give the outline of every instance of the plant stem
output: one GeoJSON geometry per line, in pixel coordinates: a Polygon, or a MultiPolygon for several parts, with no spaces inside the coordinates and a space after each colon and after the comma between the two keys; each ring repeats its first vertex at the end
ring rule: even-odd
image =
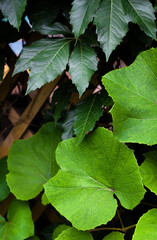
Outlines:
{"type": "Polygon", "coordinates": [[[113,231],[119,231],[125,233],[126,233],[126,231],[132,228],[136,227],[136,224],[134,224],[127,227],[124,227],[124,229],[122,228],[112,228],[108,227],[104,228],[106,227],[102,228],[99,228],[88,230],[89,232],[102,231],[106,231],[104,230],[108,231],[112,230],[113,231]]]}

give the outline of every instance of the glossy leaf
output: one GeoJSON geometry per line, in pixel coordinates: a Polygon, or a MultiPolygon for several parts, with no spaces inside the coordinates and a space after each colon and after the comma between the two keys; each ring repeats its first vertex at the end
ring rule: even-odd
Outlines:
{"type": "Polygon", "coordinates": [[[56,151],[56,159],[61,169],[56,176],[48,181],[44,186],[46,194],[51,204],[78,229],[83,230],[91,229],[106,223],[114,217],[117,208],[117,204],[113,194],[117,196],[124,207],[130,209],[134,208],[140,201],[143,198],[145,191],[143,187],[137,163],[132,151],[125,144],[118,142],[111,132],[103,128],[98,128],[97,130],[87,136],[81,144],[79,144],[76,138],[67,140],[60,143],[56,151]]]}
{"type": "Polygon", "coordinates": [[[151,209],[140,218],[135,229],[135,232],[133,236],[133,240],[148,240],[153,240],[157,239],[157,209],[151,209]]]}
{"type": "Polygon", "coordinates": [[[66,114],[66,117],[64,122],[62,126],[63,130],[62,136],[62,140],[65,140],[73,137],[74,133],[74,129],[73,125],[74,121],[75,109],[74,109],[70,111],[69,110],[66,114]]]}
{"type": "Polygon", "coordinates": [[[79,144],[83,140],[87,131],[89,131],[93,130],[96,121],[99,120],[100,117],[103,113],[102,109],[102,105],[99,94],[94,94],[84,101],[80,102],[80,105],[79,103],[77,107],[76,105],[76,110],[74,120],[74,128],[78,142],[79,144]]]}
{"type": "Polygon", "coordinates": [[[93,20],[93,16],[96,11],[96,10],[99,6],[100,0],[74,0],[72,4],[71,14],[70,17],[70,21],[73,27],[73,32],[75,36],[76,39],[78,39],[80,35],[84,33],[86,28],[87,28],[88,24],[93,20]]]}
{"type": "Polygon", "coordinates": [[[126,34],[128,30],[128,22],[126,17],[124,13],[123,7],[121,1],[117,0],[103,0],[101,3],[100,7],[97,11],[95,15],[94,22],[96,25],[96,30],[98,37],[98,41],[100,42],[100,46],[101,46],[106,55],[106,56],[107,61],[111,53],[116,47],[118,45],[119,45],[123,38],[126,34]]]}
{"type": "Polygon", "coordinates": [[[0,8],[2,11],[2,12],[6,18],[7,18],[11,25],[12,25],[16,28],[19,29],[19,28],[21,24],[21,18],[25,9],[26,4],[26,0],[11,0],[13,1],[7,0],[1,0],[0,3],[0,8]]]}
{"type": "Polygon", "coordinates": [[[5,157],[1,159],[0,160],[0,201],[4,200],[9,194],[10,192],[9,188],[6,181],[6,174],[8,173],[7,164],[7,158],[5,157]]]}
{"type": "Polygon", "coordinates": [[[103,240],[124,240],[124,234],[119,232],[111,232],[111,233],[104,237],[103,240]]]}
{"type": "Polygon", "coordinates": [[[125,142],[134,142],[148,144],[152,145],[157,143],[157,126],[156,122],[157,114],[157,68],[156,69],[157,61],[157,49],[151,49],[140,53],[134,63],[128,67],[123,68],[116,70],[110,72],[103,77],[103,83],[110,95],[113,99],[115,103],[113,108],[111,112],[113,116],[113,123],[114,133],[120,141],[125,142]]]}
{"type": "Polygon", "coordinates": [[[36,89],[53,80],[60,74],[62,74],[63,71],[66,67],[67,62],[68,64],[69,52],[69,48],[70,40],[60,39],[53,40],[49,39],[41,39],[41,40],[34,42],[32,45],[25,47],[20,57],[17,62],[15,67],[14,74],[18,73],[19,72],[27,70],[29,67],[30,71],[27,92],[29,92],[36,89]]]}
{"type": "Polygon", "coordinates": [[[146,159],[144,161],[140,167],[140,171],[143,181],[144,185],[157,195],[157,151],[153,151],[145,154],[146,159]]]}
{"type": "Polygon", "coordinates": [[[75,85],[76,86],[80,96],[81,96],[89,84],[89,82],[93,74],[97,69],[97,63],[96,54],[95,52],[86,42],[79,40],[72,53],[70,57],[69,63],[69,67],[70,67],[69,71],[72,77],[72,81],[75,85]]]}
{"type": "Polygon", "coordinates": [[[8,214],[7,215],[8,221],[6,221],[1,215],[0,218],[0,239],[3,240],[22,240],[34,235],[34,226],[31,214],[28,203],[26,202],[15,200],[13,200],[9,206],[8,214]]]}
{"type": "Polygon", "coordinates": [[[62,225],[57,226],[53,232],[52,236],[52,240],[54,240],[64,231],[70,228],[71,228],[71,227],[65,224],[60,224],[62,225]]]}
{"type": "Polygon", "coordinates": [[[88,232],[79,231],[76,229],[72,227],[73,228],[70,228],[62,232],[56,239],[57,240],[93,240],[92,235],[88,232]]]}
{"type": "Polygon", "coordinates": [[[153,7],[149,0],[144,0],[141,2],[138,0],[122,0],[122,2],[125,12],[127,15],[129,20],[133,22],[133,23],[137,23],[140,27],[147,35],[155,39],[156,39],[156,34],[155,15],[153,7]]]}
{"type": "Polygon", "coordinates": [[[8,166],[9,172],[7,176],[7,182],[10,188],[12,193],[19,199],[23,200],[27,200],[35,197],[41,192],[43,188],[43,184],[47,182],[50,178],[56,174],[59,168],[55,160],[55,151],[58,144],[61,140],[61,133],[58,129],[54,127],[54,123],[48,123],[42,126],[38,132],[32,137],[28,139],[24,140],[19,140],[14,143],[13,144],[9,153],[8,160],[8,166]]]}

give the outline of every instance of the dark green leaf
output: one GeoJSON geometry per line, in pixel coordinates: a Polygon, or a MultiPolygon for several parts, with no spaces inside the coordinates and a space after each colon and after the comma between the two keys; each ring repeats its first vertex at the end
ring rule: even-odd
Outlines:
{"type": "Polygon", "coordinates": [[[73,137],[74,133],[74,129],[73,125],[74,121],[75,109],[74,109],[70,111],[69,110],[66,114],[66,117],[64,122],[62,126],[63,130],[62,136],[62,140],[65,140],[73,137]]]}
{"type": "Polygon", "coordinates": [[[10,192],[9,188],[6,181],[6,174],[8,173],[7,164],[7,158],[5,157],[1,159],[0,160],[0,201],[4,200],[9,194],[10,192]]]}
{"type": "Polygon", "coordinates": [[[18,140],[13,144],[9,153],[8,161],[8,165],[9,173],[7,176],[7,182],[10,188],[12,193],[19,199],[23,200],[27,200],[33,198],[41,192],[43,188],[43,184],[47,182],[49,178],[50,178],[56,174],[59,168],[55,160],[55,151],[58,144],[61,140],[61,133],[58,129],[54,127],[54,123],[48,123],[42,126],[38,132],[32,137],[28,139],[24,140],[18,140]]]}

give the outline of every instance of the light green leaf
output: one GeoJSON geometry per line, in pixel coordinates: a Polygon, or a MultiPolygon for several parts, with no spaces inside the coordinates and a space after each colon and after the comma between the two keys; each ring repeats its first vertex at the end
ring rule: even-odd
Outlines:
{"type": "Polygon", "coordinates": [[[56,151],[56,159],[61,168],[61,169],[55,177],[50,179],[44,186],[46,194],[51,204],[78,229],[83,230],[92,229],[102,224],[106,223],[114,217],[116,211],[117,205],[116,199],[113,197],[113,193],[117,196],[124,207],[130,209],[134,208],[140,201],[143,198],[145,191],[142,184],[141,177],[139,173],[139,168],[133,153],[125,144],[118,142],[111,132],[103,128],[99,128],[91,134],[87,135],[83,142],[79,145],[76,138],[67,140],[60,143],[56,151]]]}
{"type": "Polygon", "coordinates": [[[3,240],[22,240],[31,236],[34,235],[34,226],[31,214],[28,203],[26,202],[15,200],[13,200],[9,206],[8,214],[7,215],[8,221],[6,221],[1,215],[0,218],[0,239],[3,240]]]}
{"type": "Polygon", "coordinates": [[[122,3],[125,11],[128,17],[128,19],[134,23],[137,23],[144,32],[149,36],[155,39],[156,39],[156,30],[155,19],[156,19],[153,7],[149,0],[143,0],[142,2],[138,0],[122,0],[122,3]]]}
{"type": "Polygon", "coordinates": [[[62,225],[57,226],[53,232],[52,236],[52,240],[55,240],[63,231],[68,229],[71,228],[71,227],[65,224],[60,224],[62,225]]]}
{"type": "Polygon", "coordinates": [[[105,87],[113,99],[115,103],[113,108],[111,112],[113,116],[113,125],[114,133],[120,141],[125,142],[134,142],[148,144],[152,145],[157,143],[157,125],[156,123],[157,115],[157,54],[157,49],[151,49],[140,53],[136,59],[133,64],[128,67],[123,68],[116,70],[110,72],[103,77],[103,83],[105,87]]]}
{"type": "Polygon", "coordinates": [[[76,39],[78,39],[80,35],[84,33],[86,28],[87,28],[88,24],[93,20],[93,16],[96,11],[96,10],[99,6],[100,0],[74,0],[72,4],[71,14],[70,17],[70,21],[73,27],[73,32],[75,36],[76,39]]]}
{"type": "Polygon", "coordinates": [[[157,151],[153,151],[145,154],[146,159],[145,160],[140,167],[140,171],[143,181],[144,185],[157,195],[157,151]]]}
{"type": "Polygon", "coordinates": [[[32,45],[25,47],[20,57],[17,61],[14,72],[13,74],[30,69],[30,76],[29,78],[27,92],[29,92],[36,89],[53,80],[60,74],[62,74],[63,71],[66,67],[67,62],[68,64],[69,52],[69,48],[70,40],[62,39],[53,40],[49,39],[41,39],[41,40],[34,42],[32,45]]]}
{"type": "Polygon", "coordinates": [[[11,25],[12,25],[19,30],[19,28],[21,24],[21,18],[25,9],[26,3],[28,1],[24,0],[11,0],[13,1],[7,0],[1,0],[0,3],[0,8],[2,11],[2,12],[6,18],[7,18],[11,25]]]}
{"type": "Polygon", "coordinates": [[[42,197],[41,201],[43,205],[45,205],[49,204],[49,201],[45,193],[45,191],[42,195],[42,197]]]}
{"type": "Polygon", "coordinates": [[[152,209],[150,210],[140,218],[135,229],[135,232],[133,236],[133,240],[153,240],[157,239],[157,209],[152,209]]]}
{"type": "Polygon", "coordinates": [[[70,57],[69,63],[69,67],[70,67],[69,71],[72,77],[72,81],[75,85],[76,86],[80,96],[81,96],[87,87],[88,87],[90,79],[93,74],[97,69],[97,63],[96,54],[95,52],[86,42],[79,40],[70,57]]]}
{"type": "Polygon", "coordinates": [[[94,22],[96,25],[96,30],[98,37],[98,41],[100,42],[100,46],[101,46],[106,55],[106,57],[107,61],[111,53],[122,40],[123,38],[126,34],[128,30],[128,21],[126,17],[120,0],[103,0],[101,3],[100,7],[97,11],[95,15],[94,22]]]}
{"type": "Polygon", "coordinates": [[[62,136],[62,140],[65,140],[73,137],[74,133],[74,130],[73,125],[74,121],[75,109],[74,109],[70,111],[69,110],[66,114],[66,117],[64,122],[62,126],[63,130],[62,136]]]}
{"type": "Polygon", "coordinates": [[[59,168],[55,160],[55,151],[58,144],[61,140],[61,133],[58,129],[54,127],[54,123],[48,123],[42,126],[38,132],[32,137],[28,139],[24,140],[19,140],[14,143],[13,144],[10,150],[8,158],[8,168],[9,172],[7,176],[7,182],[10,188],[12,193],[19,199],[23,200],[27,200],[35,197],[41,192],[43,188],[43,184],[47,182],[50,178],[56,174],[59,168]]]}
{"type": "Polygon", "coordinates": [[[76,229],[72,227],[73,228],[70,228],[62,232],[56,239],[57,240],[93,240],[92,235],[88,232],[79,231],[76,229]]]}
{"type": "Polygon", "coordinates": [[[103,240],[124,240],[124,234],[119,232],[111,232],[111,233],[106,236],[105,236],[103,240]]]}
{"type": "Polygon", "coordinates": [[[7,158],[5,157],[1,159],[0,160],[0,201],[4,200],[9,194],[10,192],[9,188],[6,181],[6,174],[8,173],[7,164],[7,158]]]}
{"type": "Polygon", "coordinates": [[[87,131],[90,131],[94,129],[95,123],[100,117],[103,113],[102,109],[102,105],[99,94],[94,94],[84,101],[80,102],[76,107],[76,110],[74,118],[74,128],[78,142],[79,143],[81,143],[84,138],[87,131]]]}

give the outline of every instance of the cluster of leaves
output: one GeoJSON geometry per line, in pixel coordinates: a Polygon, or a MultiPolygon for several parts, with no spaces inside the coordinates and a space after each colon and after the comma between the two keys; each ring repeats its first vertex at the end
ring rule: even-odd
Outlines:
{"type": "MultiPolygon", "coordinates": [[[[97,239],[92,232],[99,231],[99,226],[103,225],[103,230],[110,229],[105,226],[119,215],[119,209],[125,213],[139,205],[145,194],[151,192],[157,194],[156,175],[157,168],[156,164],[157,152],[155,148],[157,141],[157,48],[152,48],[156,43],[156,22],[155,11],[156,5],[147,0],[140,1],[136,0],[77,0],[64,2],[60,1],[40,1],[12,0],[0,0],[1,18],[0,32],[6,26],[9,34],[11,28],[13,33],[12,40],[7,36],[3,36],[0,40],[4,42],[14,41],[22,36],[26,15],[30,20],[32,27],[28,32],[38,32],[40,39],[25,47],[15,65],[14,75],[29,69],[29,76],[27,93],[40,87],[54,80],[57,76],[68,72],[69,79],[60,83],[52,98],[50,117],[54,120],[43,125],[31,139],[16,141],[12,146],[8,156],[0,160],[0,201],[4,200],[10,192],[17,198],[9,205],[7,220],[0,216],[0,237],[4,240],[38,239],[34,234],[34,227],[28,202],[43,191],[42,204],[50,204],[69,221],[69,225],[59,225],[53,233],[52,239],[83,239],[90,240],[97,239]],[[129,148],[129,143],[149,145],[143,164],[138,163],[133,150],[129,148]],[[124,68],[113,70],[115,64],[121,57],[129,66],[124,68]],[[76,105],[71,102],[72,96],[78,92],[80,99],[76,105]],[[126,46],[133,50],[126,60],[123,54],[126,46]],[[130,38],[136,32],[136,42],[133,46],[130,38]],[[113,132],[108,130],[111,120],[111,114],[113,119],[113,132]],[[3,21],[4,17],[9,21],[3,21]]],[[[140,215],[132,239],[134,240],[157,239],[157,211],[154,207],[146,213],[140,215]]],[[[131,239],[127,235],[127,230],[133,226],[124,227],[120,216],[121,228],[117,228],[107,235],[103,233],[102,239],[114,240],[131,239]]],[[[4,58],[2,54],[1,69],[3,69],[4,58]]]]}

